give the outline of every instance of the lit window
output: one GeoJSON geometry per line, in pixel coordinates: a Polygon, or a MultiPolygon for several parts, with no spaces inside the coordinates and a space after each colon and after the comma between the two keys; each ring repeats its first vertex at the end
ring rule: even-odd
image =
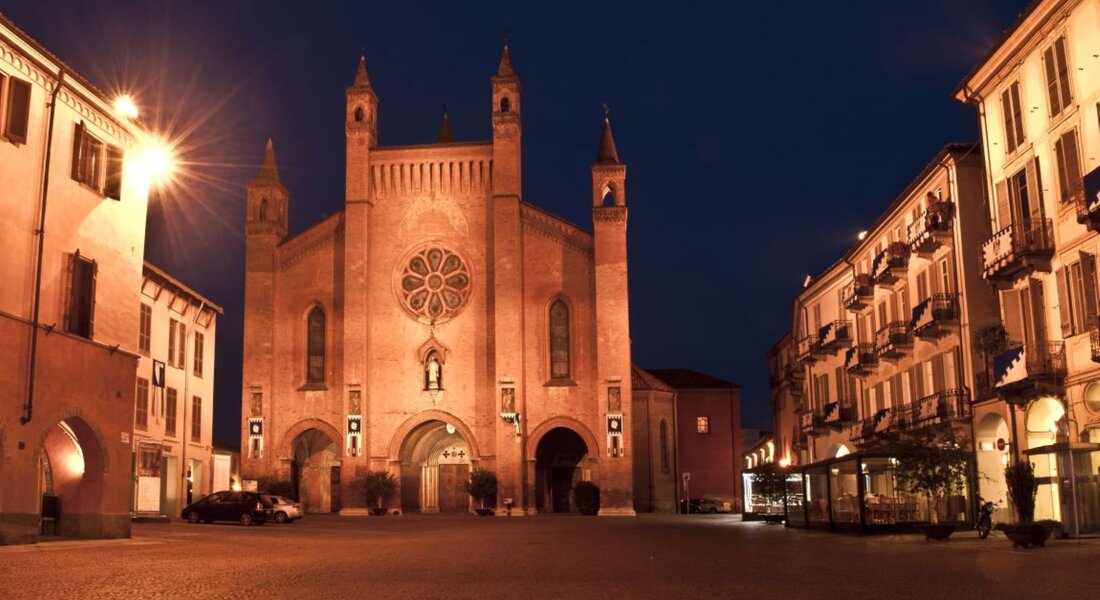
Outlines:
{"type": "Polygon", "coordinates": [[[697,433],[704,434],[709,433],[709,418],[705,416],[697,417],[697,433]]]}

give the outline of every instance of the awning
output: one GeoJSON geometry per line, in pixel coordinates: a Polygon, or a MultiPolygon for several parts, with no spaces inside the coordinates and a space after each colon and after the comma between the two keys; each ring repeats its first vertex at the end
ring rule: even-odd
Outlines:
{"type": "Polygon", "coordinates": [[[1037,455],[1061,453],[1072,451],[1073,452],[1089,452],[1100,451],[1100,444],[1096,443],[1082,442],[1062,442],[1024,450],[1024,455],[1037,455]]]}

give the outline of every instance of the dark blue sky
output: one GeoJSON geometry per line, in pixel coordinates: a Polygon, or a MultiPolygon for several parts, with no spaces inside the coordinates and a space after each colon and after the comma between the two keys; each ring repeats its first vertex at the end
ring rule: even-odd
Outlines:
{"type": "Polygon", "coordinates": [[[408,2],[236,0],[119,1],[3,0],[0,11],[83,74],[107,90],[133,90],[152,123],[186,137],[190,176],[176,192],[153,201],[148,225],[147,257],[224,307],[217,338],[216,439],[236,443],[238,437],[243,293],[244,182],[257,170],[265,139],[274,136],[283,181],[291,191],[291,230],[298,231],[342,207],[344,179],[344,88],[351,83],[361,46],[365,46],[373,85],[380,98],[380,142],[385,145],[430,142],[439,124],[440,105],[447,103],[458,140],[490,138],[489,78],[496,69],[505,28],[523,89],[524,199],[587,227],[591,223],[589,167],[596,151],[603,102],[609,102],[619,154],[628,167],[630,280],[634,358],[643,367],[692,367],[742,384],[745,426],[769,428],[765,352],[790,325],[791,301],[806,274],[817,274],[843,253],[945,143],[977,139],[977,114],[950,98],[956,83],[983,57],[1026,4],[1026,0],[798,1],[641,3],[635,2],[408,2]]]}

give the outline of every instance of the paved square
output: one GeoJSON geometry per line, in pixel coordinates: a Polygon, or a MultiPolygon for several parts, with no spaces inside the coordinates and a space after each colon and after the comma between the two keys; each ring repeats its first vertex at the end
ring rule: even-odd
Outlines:
{"type": "Polygon", "coordinates": [[[853,537],[741,522],[734,516],[643,516],[635,518],[590,518],[575,516],[496,518],[416,516],[373,518],[310,516],[294,524],[244,528],[229,524],[136,524],[131,540],[57,542],[0,548],[0,598],[38,598],[779,598],[923,599],[944,598],[1095,598],[1100,579],[1093,575],[1100,558],[1100,540],[1055,540],[1042,550],[1014,550],[1002,536],[980,541],[972,534],[958,534],[947,543],[928,543],[915,536],[853,537]]]}

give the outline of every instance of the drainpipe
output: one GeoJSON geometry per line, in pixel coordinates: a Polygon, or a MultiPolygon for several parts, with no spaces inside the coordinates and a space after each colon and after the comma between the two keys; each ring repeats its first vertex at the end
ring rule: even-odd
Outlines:
{"type": "Polygon", "coordinates": [[[37,238],[37,253],[33,302],[32,307],[32,330],[27,380],[27,392],[20,423],[26,426],[33,418],[34,390],[36,371],[37,346],[41,299],[41,284],[43,265],[45,226],[50,170],[52,155],[52,143],[56,110],[57,97],[63,84],[64,69],[59,69],[56,84],[51,92],[44,159],[42,189],[39,208],[38,228],[35,232],[37,238]]]}

